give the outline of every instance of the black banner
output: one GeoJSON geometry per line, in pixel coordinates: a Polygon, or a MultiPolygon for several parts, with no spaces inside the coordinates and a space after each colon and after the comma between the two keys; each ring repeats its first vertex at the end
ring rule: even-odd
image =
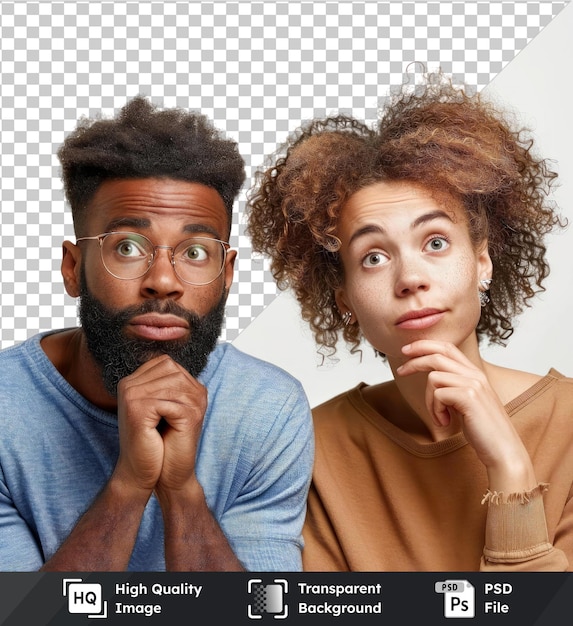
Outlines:
{"type": "Polygon", "coordinates": [[[357,626],[375,624],[449,624],[466,618],[471,625],[554,626],[573,623],[573,575],[551,573],[491,574],[459,573],[301,573],[180,573],[89,573],[0,573],[0,626],[113,625],[147,624],[151,626],[216,623],[233,625],[276,624],[357,626]]]}

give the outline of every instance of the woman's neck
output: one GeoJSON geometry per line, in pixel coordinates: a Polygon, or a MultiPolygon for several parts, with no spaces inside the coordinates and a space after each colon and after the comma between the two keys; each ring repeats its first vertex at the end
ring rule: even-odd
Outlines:
{"type": "MultiPolygon", "coordinates": [[[[447,427],[437,425],[432,416],[428,407],[428,371],[405,376],[401,376],[396,372],[397,368],[405,362],[406,358],[396,358],[388,357],[388,362],[393,374],[397,390],[404,401],[421,422],[418,434],[425,433],[422,438],[432,441],[441,441],[461,432],[461,424],[454,416],[447,427]]],[[[478,368],[487,373],[487,367],[480,354],[476,335],[471,335],[462,346],[458,346],[461,352],[478,368]]],[[[412,414],[408,419],[412,422],[412,414]]]]}

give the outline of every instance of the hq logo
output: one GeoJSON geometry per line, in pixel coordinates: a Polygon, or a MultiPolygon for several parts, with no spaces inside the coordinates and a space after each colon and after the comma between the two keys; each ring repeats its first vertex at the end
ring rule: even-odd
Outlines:
{"type": "Polygon", "coordinates": [[[262,619],[264,615],[269,615],[276,619],[285,619],[288,615],[288,605],[285,604],[284,596],[288,591],[288,584],[287,580],[281,579],[275,579],[273,583],[267,584],[263,584],[262,579],[250,579],[248,582],[248,591],[252,598],[252,603],[248,605],[248,617],[251,619],[262,619]]]}
{"type": "Polygon", "coordinates": [[[82,581],[82,579],[63,579],[63,595],[68,598],[68,612],[71,614],[85,614],[89,618],[107,618],[107,601],[104,601],[102,595],[102,586],[98,583],[87,583],[82,581]]]}

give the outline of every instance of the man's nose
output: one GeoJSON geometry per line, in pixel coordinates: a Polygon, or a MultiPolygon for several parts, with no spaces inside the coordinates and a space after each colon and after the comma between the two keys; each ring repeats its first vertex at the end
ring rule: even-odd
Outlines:
{"type": "Polygon", "coordinates": [[[178,297],[183,293],[184,285],[175,272],[173,261],[173,248],[169,246],[156,246],[153,261],[149,269],[142,279],[142,290],[147,297],[178,297]]]}

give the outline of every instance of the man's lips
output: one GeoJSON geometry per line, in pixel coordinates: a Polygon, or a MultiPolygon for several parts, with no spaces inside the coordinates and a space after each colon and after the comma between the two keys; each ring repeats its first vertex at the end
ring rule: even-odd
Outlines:
{"type": "Polygon", "coordinates": [[[423,329],[428,328],[439,322],[445,314],[445,311],[431,308],[425,308],[427,309],[422,309],[410,311],[400,317],[396,320],[395,325],[403,329],[423,329]]]}
{"type": "Polygon", "coordinates": [[[129,331],[141,338],[153,340],[170,340],[179,339],[187,335],[189,331],[189,325],[183,318],[170,314],[151,313],[137,316],[129,321],[128,327],[129,331]]]}

